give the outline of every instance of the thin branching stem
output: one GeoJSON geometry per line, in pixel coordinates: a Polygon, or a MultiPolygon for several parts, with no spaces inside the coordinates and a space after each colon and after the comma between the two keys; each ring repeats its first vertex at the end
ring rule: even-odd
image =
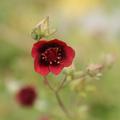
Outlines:
{"type": "Polygon", "coordinates": [[[49,88],[55,95],[58,103],[60,107],[65,114],[68,119],[72,120],[72,118],[64,104],[62,100],[61,99],[60,94],[59,96],[59,92],[63,86],[65,81],[66,81],[66,75],[65,77],[58,88],[57,89],[57,90],[54,89],[49,82],[46,76],[45,75],[44,79],[47,84],[49,88]]]}
{"type": "Polygon", "coordinates": [[[44,80],[45,82],[48,86],[51,91],[55,92],[55,90],[50,84],[46,76],[44,76],[44,80]]]}
{"type": "Polygon", "coordinates": [[[67,79],[67,74],[66,74],[60,84],[57,89],[57,92],[59,92],[63,87],[67,79]]]}
{"type": "Polygon", "coordinates": [[[56,98],[60,107],[67,117],[68,118],[71,120],[72,120],[72,118],[65,106],[62,101],[58,92],[55,93],[56,97],[56,98]]]}

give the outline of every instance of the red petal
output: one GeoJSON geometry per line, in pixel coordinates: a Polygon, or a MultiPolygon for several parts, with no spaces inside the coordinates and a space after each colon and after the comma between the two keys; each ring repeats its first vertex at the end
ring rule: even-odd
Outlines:
{"type": "Polygon", "coordinates": [[[41,41],[42,40],[39,41],[33,45],[33,47],[31,53],[33,58],[34,58],[39,54],[41,53],[38,53],[38,49],[44,44],[48,41],[43,40],[41,41]]]}
{"type": "Polygon", "coordinates": [[[63,62],[64,66],[67,67],[71,65],[73,60],[75,56],[75,52],[71,47],[67,46],[65,48],[66,56],[65,60],[63,62]]]}
{"type": "Polygon", "coordinates": [[[47,66],[41,65],[40,65],[37,57],[34,62],[34,67],[36,72],[40,73],[41,75],[45,76],[50,72],[47,66]]]}
{"type": "Polygon", "coordinates": [[[57,75],[62,71],[63,67],[64,66],[60,65],[58,66],[49,66],[50,72],[51,72],[56,75],[57,75]]]}
{"type": "Polygon", "coordinates": [[[52,39],[54,40],[50,40],[49,43],[53,43],[54,44],[55,43],[59,45],[65,47],[63,46],[67,46],[65,42],[62,41],[57,39],[52,39]]]}
{"type": "Polygon", "coordinates": [[[37,49],[34,47],[33,46],[31,53],[33,58],[35,58],[38,54],[37,49]]]}

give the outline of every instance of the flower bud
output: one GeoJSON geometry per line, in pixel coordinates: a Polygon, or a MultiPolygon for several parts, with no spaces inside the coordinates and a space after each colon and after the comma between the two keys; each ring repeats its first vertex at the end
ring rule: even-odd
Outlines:
{"type": "Polygon", "coordinates": [[[50,36],[51,35],[56,32],[56,29],[51,29],[50,31],[49,24],[49,17],[47,17],[45,18],[36,25],[33,29],[31,33],[31,35],[33,39],[38,41],[39,40],[44,37],[50,36]]]}
{"type": "Polygon", "coordinates": [[[103,64],[90,64],[89,66],[88,64],[87,70],[89,75],[93,76],[93,77],[100,73],[101,73],[102,69],[104,68],[103,64]]]}

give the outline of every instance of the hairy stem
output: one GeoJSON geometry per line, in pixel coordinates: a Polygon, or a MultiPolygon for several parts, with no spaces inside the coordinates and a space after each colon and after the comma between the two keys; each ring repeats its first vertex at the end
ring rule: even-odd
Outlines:
{"type": "Polygon", "coordinates": [[[59,92],[63,87],[67,79],[67,75],[66,74],[58,87],[57,92],[59,92]]]}
{"type": "Polygon", "coordinates": [[[66,79],[66,75],[65,77],[56,91],[50,84],[47,78],[45,76],[44,79],[45,82],[49,88],[55,95],[58,103],[60,107],[65,114],[67,118],[72,119],[72,118],[69,113],[63,102],[60,97],[59,94],[60,89],[62,88],[66,79]]]}
{"type": "Polygon", "coordinates": [[[72,118],[69,113],[62,101],[58,93],[58,92],[55,93],[56,97],[56,98],[60,107],[69,119],[73,119],[72,118]]]}

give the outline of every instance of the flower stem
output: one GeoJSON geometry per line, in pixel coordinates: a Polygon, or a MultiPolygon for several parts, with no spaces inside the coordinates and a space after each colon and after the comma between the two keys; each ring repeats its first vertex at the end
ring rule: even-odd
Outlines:
{"type": "Polygon", "coordinates": [[[47,78],[45,76],[44,78],[45,84],[46,82],[49,88],[55,95],[58,103],[60,107],[65,114],[67,118],[71,120],[72,118],[69,113],[67,109],[61,99],[59,93],[60,89],[62,88],[64,83],[66,80],[66,75],[65,77],[56,91],[50,84],[47,78]]]}
{"type": "Polygon", "coordinates": [[[44,81],[47,85],[51,91],[55,92],[55,90],[50,84],[47,78],[46,77],[45,75],[44,77],[44,81]]]}
{"type": "Polygon", "coordinates": [[[58,92],[55,93],[56,97],[56,98],[60,107],[68,118],[71,119],[72,119],[72,118],[69,113],[62,101],[58,93],[58,92]]]}
{"type": "Polygon", "coordinates": [[[57,92],[59,92],[63,87],[67,79],[67,75],[65,75],[65,76],[58,87],[57,92]]]}

